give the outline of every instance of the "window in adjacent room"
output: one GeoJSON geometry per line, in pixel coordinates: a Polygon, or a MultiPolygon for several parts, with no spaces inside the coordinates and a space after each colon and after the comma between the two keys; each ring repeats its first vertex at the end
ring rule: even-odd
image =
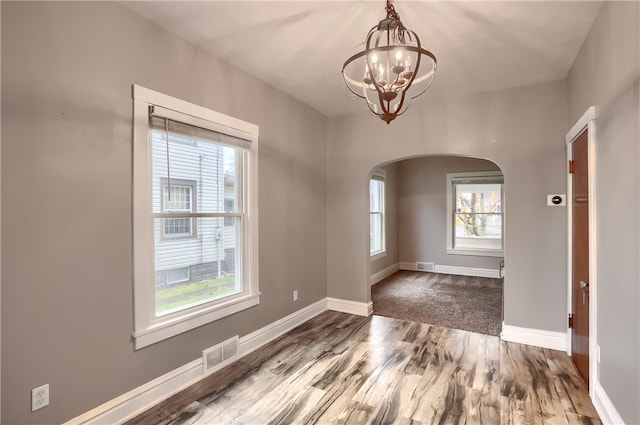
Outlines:
{"type": "Polygon", "coordinates": [[[376,259],[386,255],[385,244],[385,219],[384,215],[385,205],[385,180],[386,176],[384,170],[375,170],[370,179],[370,255],[372,259],[376,259]]]}
{"type": "Polygon", "coordinates": [[[491,256],[503,256],[504,237],[503,226],[504,221],[503,192],[503,175],[499,172],[471,172],[467,173],[447,173],[448,211],[447,215],[448,229],[448,239],[447,253],[452,254],[491,256]]]}
{"type": "Polygon", "coordinates": [[[133,170],[135,347],[140,348],[259,304],[257,220],[255,209],[257,202],[257,126],[138,86],[134,86],[134,165],[133,170]]]}

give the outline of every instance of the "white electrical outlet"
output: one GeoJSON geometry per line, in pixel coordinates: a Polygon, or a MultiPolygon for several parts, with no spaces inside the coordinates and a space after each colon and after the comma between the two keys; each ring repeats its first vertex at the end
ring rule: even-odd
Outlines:
{"type": "Polygon", "coordinates": [[[297,301],[298,299],[298,290],[294,290],[293,293],[293,301],[297,301]]]}
{"type": "Polygon", "coordinates": [[[39,387],[35,388],[31,390],[32,402],[32,411],[34,411],[44,407],[49,404],[49,384],[46,384],[39,387]]]}

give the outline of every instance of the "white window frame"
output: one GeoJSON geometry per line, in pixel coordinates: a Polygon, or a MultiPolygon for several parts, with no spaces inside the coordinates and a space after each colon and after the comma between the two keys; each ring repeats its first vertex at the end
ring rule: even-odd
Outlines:
{"type": "Polygon", "coordinates": [[[139,349],[257,305],[260,301],[258,265],[258,141],[259,127],[255,125],[137,85],[133,85],[134,122],[133,143],[133,201],[134,307],[134,347],[139,349]],[[167,315],[157,316],[155,310],[154,225],[152,203],[152,163],[149,118],[149,109],[151,105],[161,108],[169,118],[199,127],[208,129],[249,141],[249,147],[242,153],[242,172],[238,177],[243,189],[238,203],[242,213],[241,249],[239,269],[243,291],[238,294],[195,306],[167,315]]]}
{"type": "Polygon", "coordinates": [[[466,255],[496,257],[504,257],[505,225],[505,204],[503,174],[499,171],[486,171],[482,172],[472,172],[446,173],[447,185],[447,246],[446,253],[454,255],[466,255]],[[454,187],[454,182],[464,180],[468,180],[472,183],[474,179],[479,180],[491,179],[492,178],[500,179],[501,189],[501,208],[502,222],[501,243],[502,249],[498,249],[480,248],[476,249],[462,248],[455,248],[454,244],[455,222],[454,217],[456,212],[455,207],[456,203],[454,187]]]}
{"type": "MultiPolygon", "coordinates": [[[[386,203],[386,171],[381,169],[376,169],[372,174],[369,180],[369,187],[374,176],[378,177],[377,181],[382,181],[383,187],[381,195],[381,211],[375,213],[381,215],[381,250],[373,252],[370,251],[370,261],[374,261],[387,255],[386,244],[386,217],[385,213],[386,203]]],[[[369,215],[374,213],[370,208],[369,215]]]]}

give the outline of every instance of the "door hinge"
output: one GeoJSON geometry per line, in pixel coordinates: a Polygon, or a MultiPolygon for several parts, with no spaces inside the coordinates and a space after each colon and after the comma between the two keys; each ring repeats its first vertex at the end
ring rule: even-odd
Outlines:
{"type": "Polygon", "coordinates": [[[575,172],[575,161],[573,160],[569,160],[569,174],[574,174],[575,172]]]}
{"type": "Polygon", "coordinates": [[[568,319],[568,326],[571,330],[573,328],[574,322],[573,320],[574,318],[573,314],[569,314],[568,319]]]}

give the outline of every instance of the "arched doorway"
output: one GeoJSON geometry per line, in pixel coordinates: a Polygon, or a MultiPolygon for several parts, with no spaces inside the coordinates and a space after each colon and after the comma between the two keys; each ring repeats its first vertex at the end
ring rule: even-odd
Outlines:
{"type": "Polygon", "coordinates": [[[435,156],[431,155],[397,160],[379,165],[371,170],[369,186],[370,256],[371,297],[374,314],[496,335],[501,331],[503,303],[504,225],[505,220],[503,175],[499,166],[490,160],[457,156],[435,156]]]}

